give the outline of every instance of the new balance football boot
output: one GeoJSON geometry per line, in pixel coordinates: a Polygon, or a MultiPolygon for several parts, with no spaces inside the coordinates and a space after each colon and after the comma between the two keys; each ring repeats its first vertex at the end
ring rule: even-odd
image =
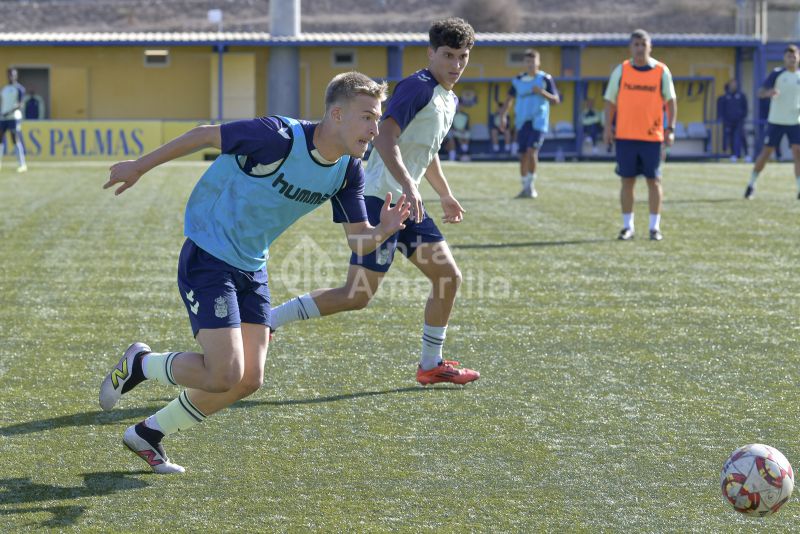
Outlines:
{"type": "Polygon", "coordinates": [[[140,354],[152,352],[149,346],[140,342],[136,342],[129,346],[117,364],[105,378],[100,387],[99,402],[101,408],[105,411],[111,410],[119,400],[122,394],[130,390],[142,380],[143,376],[137,377],[138,381],[131,381],[133,374],[134,361],[140,354]],[[125,385],[130,382],[129,387],[125,388],[125,385]]]}
{"type": "Polygon", "coordinates": [[[185,472],[185,468],[179,465],[172,463],[166,455],[163,447],[160,442],[152,444],[147,440],[140,436],[136,429],[137,425],[133,425],[127,428],[123,436],[123,444],[136,455],[146,462],[153,471],[158,474],[164,474],[181,473],[185,472]]]}

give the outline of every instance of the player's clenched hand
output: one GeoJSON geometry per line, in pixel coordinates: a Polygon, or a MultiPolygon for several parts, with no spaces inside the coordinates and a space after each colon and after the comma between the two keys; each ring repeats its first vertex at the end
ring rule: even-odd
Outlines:
{"type": "Polygon", "coordinates": [[[119,195],[127,189],[133,186],[143,174],[138,168],[137,161],[129,160],[116,163],[110,167],[110,175],[109,180],[102,186],[105,190],[117,184],[123,184],[115,190],[115,195],[119,195]]]}
{"type": "Polygon", "coordinates": [[[441,220],[445,223],[458,223],[462,221],[466,210],[459,203],[452,195],[448,195],[440,198],[440,199],[444,214],[441,220]]]}
{"type": "Polygon", "coordinates": [[[603,133],[603,141],[605,145],[610,145],[613,141],[613,137],[612,130],[610,127],[605,127],[603,133]]]}
{"type": "Polygon", "coordinates": [[[381,210],[380,219],[380,225],[385,235],[390,235],[405,228],[404,221],[410,216],[410,203],[406,201],[406,195],[401,195],[395,205],[391,206],[392,197],[391,193],[387,193],[384,204],[381,210]]]}
{"type": "Polygon", "coordinates": [[[421,196],[415,184],[411,183],[406,187],[404,187],[404,196],[411,205],[411,216],[414,221],[418,223],[422,221],[424,210],[421,196]]]}
{"type": "Polygon", "coordinates": [[[508,116],[505,112],[500,114],[500,119],[498,125],[498,129],[501,133],[505,133],[506,130],[508,126],[508,116]]]}

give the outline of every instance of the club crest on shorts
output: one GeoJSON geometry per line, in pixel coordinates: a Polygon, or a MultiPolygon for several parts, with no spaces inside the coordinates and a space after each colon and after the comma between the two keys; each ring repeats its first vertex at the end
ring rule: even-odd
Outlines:
{"type": "Polygon", "coordinates": [[[224,318],[228,316],[228,308],[226,300],[222,296],[215,298],[214,306],[215,316],[218,318],[224,318]]]}
{"type": "Polygon", "coordinates": [[[389,260],[390,252],[388,249],[381,247],[376,252],[376,263],[379,265],[386,265],[389,260]]]}

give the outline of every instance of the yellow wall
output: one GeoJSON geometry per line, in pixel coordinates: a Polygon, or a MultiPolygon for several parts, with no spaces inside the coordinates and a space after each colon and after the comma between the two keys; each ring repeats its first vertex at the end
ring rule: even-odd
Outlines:
{"type": "Polygon", "coordinates": [[[381,78],[386,77],[387,67],[387,53],[385,48],[379,47],[339,47],[348,50],[354,50],[356,62],[353,67],[334,67],[332,61],[332,51],[334,47],[309,47],[300,49],[300,117],[307,119],[321,119],[324,115],[324,95],[328,82],[337,74],[351,70],[356,70],[372,77],[381,78]]]}
{"type": "MultiPolygon", "coordinates": [[[[144,47],[5,47],[0,50],[0,66],[45,67],[50,69],[50,113],[53,119],[151,119],[206,120],[214,119],[216,53],[208,45],[170,47],[170,64],[166,67],[145,67],[143,57],[144,47]]],[[[505,98],[509,80],[524,68],[520,65],[508,65],[508,47],[478,47],[471,52],[471,60],[455,92],[460,95],[468,88],[477,95],[477,104],[467,110],[473,124],[488,122],[488,105],[490,83],[502,83],[501,97],[505,98]],[[489,77],[493,82],[478,80],[489,77]]],[[[734,48],[656,48],[653,55],[667,64],[675,76],[711,76],[714,80],[712,101],[723,92],[724,83],[733,75],[735,58],[734,48]]],[[[333,67],[331,57],[332,46],[300,48],[300,114],[303,118],[318,119],[324,115],[324,90],[330,78],[348,68],[333,67]]],[[[247,79],[256,86],[243,92],[255,99],[255,115],[262,115],[266,112],[269,52],[268,47],[230,47],[229,54],[249,54],[253,59],[254,71],[247,79]]],[[[582,50],[581,73],[584,77],[607,77],[614,66],[628,56],[627,47],[587,47],[582,50]]],[[[356,53],[355,69],[377,78],[387,76],[387,52],[385,46],[347,47],[356,53]]],[[[680,119],[689,122],[702,119],[702,98],[688,95],[687,86],[677,82],[680,119]]],[[[564,80],[557,82],[563,102],[552,108],[552,121],[572,120],[574,84],[564,80]]],[[[411,46],[403,49],[403,77],[428,65],[426,46],[411,46]]],[[[561,48],[539,46],[542,69],[559,79],[562,67],[561,48]]],[[[600,105],[600,82],[591,84],[589,92],[600,105]]]]}
{"type": "Polygon", "coordinates": [[[143,57],[145,47],[4,47],[0,53],[0,65],[49,67],[51,75],[51,113],[54,118],[98,118],[119,119],[174,118],[184,119],[209,117],[210,91],[208,82],[210,47],[190,47],[170,48],[170,64],[166,67],[145,67],[143,57]]]}

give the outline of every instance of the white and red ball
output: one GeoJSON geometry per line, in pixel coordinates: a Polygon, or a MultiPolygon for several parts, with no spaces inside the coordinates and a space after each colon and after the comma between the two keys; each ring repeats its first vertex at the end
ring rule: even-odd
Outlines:
{"type": "Polygon", "coordinates": [[[765,516],[776,512],[791,496],[794,486],[794,475],[791,465],[782,453],[773,447],[761,444],[749,444],[735,450],[725,462],[721,472],[721,487],[723,499],[732,505],[735,510],[748,515],[765,516]]]}

